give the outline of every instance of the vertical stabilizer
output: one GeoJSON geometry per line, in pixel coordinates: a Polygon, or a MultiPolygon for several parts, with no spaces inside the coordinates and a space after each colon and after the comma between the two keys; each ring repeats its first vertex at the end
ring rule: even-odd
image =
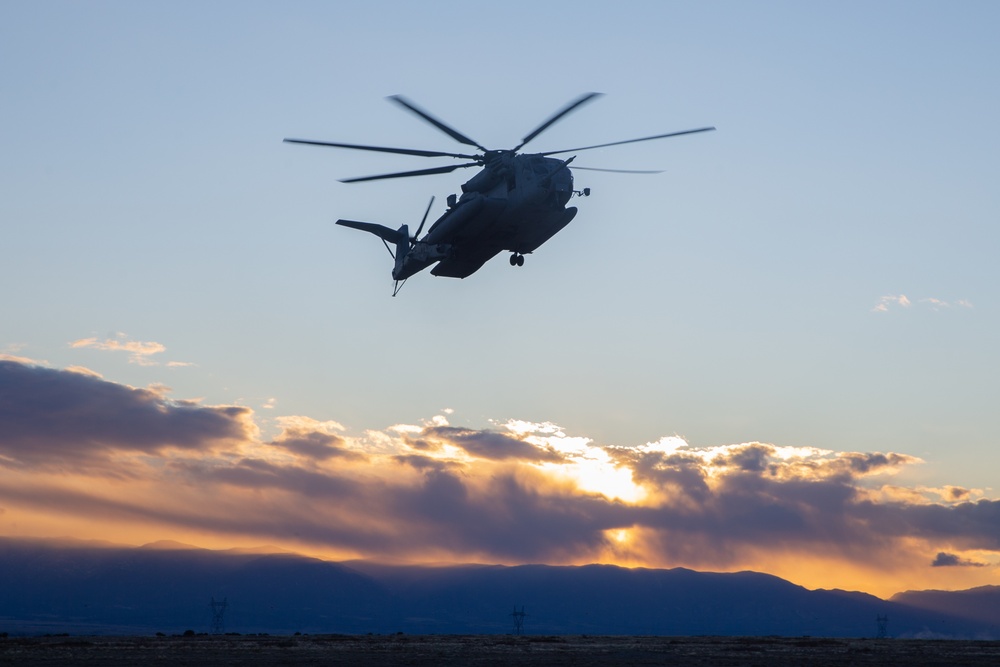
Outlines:
{"type": "Polygon", "coordinates": [[[395,262],[393,272],[393,277],[398,280],[402,272],[406,257],[410,249],[410,240],[408,230],[408,225],[404,224],[397,231],[397,239],[395,243],[395,262]]]}

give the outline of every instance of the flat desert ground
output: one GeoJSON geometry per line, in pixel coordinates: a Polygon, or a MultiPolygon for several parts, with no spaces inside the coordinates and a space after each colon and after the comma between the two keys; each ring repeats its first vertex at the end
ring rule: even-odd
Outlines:
{"type": "Polygon", "coordinates": [[[8,637],[0,640],[0,665],[241,665],[246,666],[295,665],[445,666],[452,665],[529,665],[620,666],[631,665],[714,666],[798,665],[813,666],[846,665],[933,665],[937,666],[1000,665],[1000,641],[749,637],[518,636],[500,635],[312,635],[290,636],[246,635],[199,635],[191,637],[121,637],[89,636],[8,637]]]}

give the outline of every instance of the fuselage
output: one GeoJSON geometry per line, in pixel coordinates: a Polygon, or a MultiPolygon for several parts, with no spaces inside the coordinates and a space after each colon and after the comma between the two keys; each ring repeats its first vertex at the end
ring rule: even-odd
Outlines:
{"type": "Polygon", "coordinates": [[[573,177],[566,161],[533,154],[517,155],[504,151],[487,152],[484,169],[462,186],[463,194],[458,199],[451,198],[449,208],[412,247],[393,277],[400,281],[439,261],[432,274],[465,278],[498,253],[508,251],[522,255],[532,252],[566,225],[577,211],[566,206],[573,194],[573,177]]]}

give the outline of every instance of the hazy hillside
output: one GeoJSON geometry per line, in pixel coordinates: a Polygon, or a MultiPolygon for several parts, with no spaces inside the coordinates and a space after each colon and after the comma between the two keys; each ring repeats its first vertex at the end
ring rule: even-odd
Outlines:
{"type": "Polygon", "coordinates": [[[684,570],[627,569],[600,565],[569,567],[530,565],[511,567],[475,565],[436,567],[388,566],[362,562],[332,563],[285,553],[222,552],[162,543],[138,548],[0,538],[0,631],[15,633],[178,633],[190,628],[203,633],[211,628],[210,598],[228,600],[224,629],[234,632],[305,633],[509,633],[513,606],[525,606],[525,632],[535,634],[770,635],[874,636],[877,614],[889,615],[889,635],[1000,636],[997,619],[957,613],[973,596],[996,609],[996,589],[952,593],[906,593],[889,602],[861,593],[805,589],[773,576],[749,572],[722,574],[684,570]]]}
{"type": "Polygon", "coordinates": [[[0,626],[16,618],[14,626],[48,628],[92,625],[170,632],[189,630],[207,631],[211,623],[210,599],[229,601],[225,617],[227,629],[246,632],[272,632],[317,631],[369,632],[371,615],[387,605],[382,587],[367,577],[337,564],[289,554],[246,554],[187,548],[140,547],[136,549],[53,546],[47,543],[0,540],[0,585],[4,593],[0,605],[0,626]]]}
{"type": "Polygon", "coordinates": [[[1000,586],[984,586],[962,591],[941,591],[937,590],[915,591],[908,591],[892,596],[891,601],[921,609],[927,609],[945,612],[956,617],[1000,627],[1000,586]]]}

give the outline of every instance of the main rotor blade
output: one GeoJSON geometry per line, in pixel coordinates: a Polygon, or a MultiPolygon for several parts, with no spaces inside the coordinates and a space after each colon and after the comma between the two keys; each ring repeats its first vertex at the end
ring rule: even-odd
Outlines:
{"type": "Polygon", "coordinates": [[[582,105],[597,97],[601,96],[601,93],[592,92],[584,95],[570,103],[547,120],[533,131],[524,137],[519,145],[512,152],[517,152],[521,148],[553,124],[582,105]]]}
{"type": "Polygon", "coordinates": [[[663,173],[663,170],[627,170],[615,169],[595,168],[583,167],[573,165],[572,170],[583,170],[604,172],[617,173],[642,174],[656,174],[663,173]]]}
{"type": "Polygon", "coordinates": [[[432,196],[415,235],[414,234],[413,241],[418,240],[428,216],[432,206],[435,200],[435,196],[432,196]]]}
{"type": "Polygon", "coordinates": [[[345,183],[350,183],[415,176],[439,174],[449,173],[458,169],[480,165],[479,161],[461,164],[411,171],[384,174],[346,179],[341,179],[340,182],[345,183]]]}
{"type": "Polygon", "coordinates": [[[395,102],[428,122],[460,143],[476,147],[485,152],[488,150],[470,138],[464,135],[427,113],[399,95],[394,95],[386,98],[395,102]]]}
{"type": "Polygon", "coordinates": [[[450,157],[466,159],[476,159],[479,157],[475,155],[462,154],[447,152],[431,151],[423,150],[350,144],[286,138],[282,141],[289,143],[305,144],[380,152],[428,157],[450,157]]]}
{"type": "Polygon", "coordinates": [[[611,146],[640,142],[683,135],[710,131],[714,131],[716,127],[701,128],[664,134],[641,138],[621,141],[602,144],[570,149],[545,152],[539,155],[546,156],[562,153],[579,151],[611,146]]]}

